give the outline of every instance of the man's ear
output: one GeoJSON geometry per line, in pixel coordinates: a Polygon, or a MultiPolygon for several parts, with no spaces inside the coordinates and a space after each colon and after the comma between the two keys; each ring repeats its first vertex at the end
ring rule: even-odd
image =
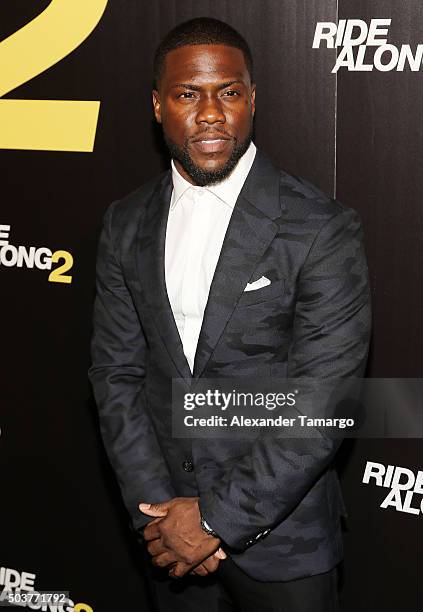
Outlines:
{"type": "Polygon", "coordinates": [[[161,105],[159,93],[157,90],[152,90],[152,95],[153,107],[156,120],[159,123],[161,123],[161,105]]]}
{"type": "Polygon", "coordinates": [[[255,103],[256,85],[254,84],[252,84],[251,95],[251,104],[252,114],[254,117],[255,111],[255,103]]]}

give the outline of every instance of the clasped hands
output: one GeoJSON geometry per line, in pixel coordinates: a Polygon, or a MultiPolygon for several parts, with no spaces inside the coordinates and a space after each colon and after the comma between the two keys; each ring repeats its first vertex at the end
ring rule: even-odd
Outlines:
{"type": "Polygon", "coordinates": [[[143,532],[147,545],[148,552],[152,555],[152,563],[157,566],[162,567],[170,566],[169,576],[179,578],[188,573],[204,576],[216,570],[220,561],[226,558],[226,554],[220,547],[221,540],[205,532],[201,527],[198,497],[176,497],[165,502],[156,504],[140,503],[139,508],[141,512],[155,518],[146,525],[143,532]]]}

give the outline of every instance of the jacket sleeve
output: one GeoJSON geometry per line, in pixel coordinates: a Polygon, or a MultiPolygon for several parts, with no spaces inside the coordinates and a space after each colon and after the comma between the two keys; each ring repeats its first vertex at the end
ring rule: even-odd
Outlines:
{"type": "MultiPolygon", "coordinates": [[[[333,215],[319,231],[312,244],[299,275],[292,341],[288,357],[288,378],[333,379],[363,376],[367,357],[371,323],[370,294],[360,219],[355,211],[347,209],[333,215]]],[[[312,438],[283,438],[258,436],[251,445],[249,452],[228,468],[217,488],[201,497],[199,503],[202,514],[209,524],[230,547],[243,550],[287,517],[329,465],[342,440],[327,436],[321,427],[312,438]]],[[[319,416],[325,416],[325,405],[313,406],[319,416]]],[[[316,397],[324,400],[325,394],[317,393],[316,397]]]]}
{"type": "Polygon", "coordinates": [[[99,412],[100,428],[106,451],[118,481],[124,501],[135,528],[139,529],[152,519],[139,511],[138,504],[142,501],[164,501],[176,496],[170,481],[168,468],[163,458],[147,408],[144,387],[148,349],[143,330],[125,281],[120,263],[114,251],[111,227],[115,201],[106,212],[98,249],[97,262],[96,291],[93,319],[94,326],[91,349],[92,359],[89,375],[99,412]]]}

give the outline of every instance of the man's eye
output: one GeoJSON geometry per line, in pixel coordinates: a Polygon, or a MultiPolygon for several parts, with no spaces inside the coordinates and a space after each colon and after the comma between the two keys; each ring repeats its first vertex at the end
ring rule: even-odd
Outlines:
{"type": "Polygon", "coordinates": [[[195,97],[195,94],[191,92],[183,92],[176,97],[181,98],[187,99],[195,97]]]}
{"type": "Polygon", "coordinates": [[[239,96],[239,92],[238,92],[234,90],[229,90],[225,92],[224,93],[223,95],[231,97],[238,96],[239,96]]]}

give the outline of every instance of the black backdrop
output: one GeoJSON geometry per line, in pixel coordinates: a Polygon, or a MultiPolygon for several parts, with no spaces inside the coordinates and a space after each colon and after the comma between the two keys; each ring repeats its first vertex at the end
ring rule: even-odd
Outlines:
{"type": "MultiPolygon", "coordinates": [[[[254,52],[258,92],[255,142],[287,171],[303,176],[362,213],[374,296],[374,335],[369,370],[369,376],[420,377],[423,334],[421,322],[423,229],[422,188],[422,78],[420,72],[331,73],[336,50],[311,48],[316,22],[350,18],[392,18],[389,42],[416,44],[423,40],[423,10],[419,1],[321,0],[110,0],[96,30],[64,60],[4,96],[10,99],[95,100],[102,102],[93,153],[1,149],[1,225],[10,225],[9,244],[64,250],[73,254],[72,284],[48,282],[48,270],[0,265],[2,320],[2,358],[0,464],[2,483],[0,534],[0,567],[35,573],[37,589],[68,589],[74,602],[87,602],[80,611],[148,610],[140,558],[127,527],[126,516],[99,439],[96,417],[87,382],[96,243],[104,210],[112,200],[122,196],[165,167],[168,161],[152,116],[150,95],[152,54],[162,35],[177,22],[203,14],[227,20],[246,36],[254,52]]],[[[380,490],[361,484],[364,467],[367,460],[421,469],[421,440],[370,441],[345,444],[339,463],[349,515],[345,531],[346,557],[342,591],[343,612],[419,610],[423,602],[422,517],[380,509],[380,490]]],[[[0,11],[0,40],[4,40],[51,4],[47,0],[3,2],[0,11]]],[[[2,55],[0,42],[0,82],[2,55]]]]}

